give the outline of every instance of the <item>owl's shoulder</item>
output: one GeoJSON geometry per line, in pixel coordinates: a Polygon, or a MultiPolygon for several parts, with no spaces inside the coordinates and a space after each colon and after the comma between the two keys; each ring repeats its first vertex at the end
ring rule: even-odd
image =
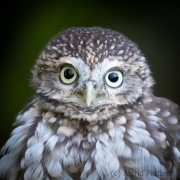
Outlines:
{"type": "Polygon", "coordinates": [[[152,103],[154,103],[160,107],[160,108],[164,108],[171,109],[169,110],[175,109],[179,111],[180,110],[180,106],[174,102],[168,99],[163,97],[159,97],[153,96],[152,99],[152,103]]]}
{"type": "Polygon", "coordinates": [[[151,102],[147,103],[144,104],[144,107],[147,112],[149,112],[155,116],[159,119],[159,123],[164,126],[163,127],[161,126],[164,130],[165,131],[170,132],[171,135],[175,141],[176,142],[180,141],[180,106],[168,99],[160,97],[157,97],[153,96],[151,102]]]}
{"type": "Polygon", "coordinates": [[[166,98],[160,97],[156,97],[154,96],[152,97],[150,102],[144,104],[145,109],[152,110],[154,110],[158,113],[156,114],[159,118],[160,117],[163,119],[167,119],[167,120],[170,124],[174,124],[178,123],[178,121],[180,118],[180,106],[177,104],[166,98]]]}

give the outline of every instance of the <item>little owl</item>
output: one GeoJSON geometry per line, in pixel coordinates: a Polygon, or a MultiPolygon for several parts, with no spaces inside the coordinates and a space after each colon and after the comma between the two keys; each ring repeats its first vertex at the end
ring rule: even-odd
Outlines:
{"type": "Polygon", "coordinates": [[[170,180],[180,178],[179,172],[180,160],[180,128],[179,117],[180,113],[178,105],[165,98],[155,97],[152,92],[153,81],[149,67],[145,58],[137,46],[122,34],[112,30],[96,27],[90,28],[71,28],[60,33],[51,40],[43,50],[38,59],[32,72],[32,76],[31,85],[36,89],[36,93],[21,112],[17,116],[11,136],[4,146],[1,151],[2,157],[0,160],[0,174],[2,178],[10,180],[170,180]]]}

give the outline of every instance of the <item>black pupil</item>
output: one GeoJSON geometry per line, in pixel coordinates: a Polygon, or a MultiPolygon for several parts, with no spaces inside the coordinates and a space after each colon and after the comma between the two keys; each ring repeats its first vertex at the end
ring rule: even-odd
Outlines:
{"type": "Polygon", "coordinates": [[[118,81],[119,78],[117,73],[112,73],[108,75],[108,79],[112,82],[114,83],[118,81]]]}
{"type": "Polygon", "coordinates": [[[66,69],[64,72],[64,76],[66,79],[70,79],[73,78],[74,74],[74,71],[70,69],[66,69]]]}

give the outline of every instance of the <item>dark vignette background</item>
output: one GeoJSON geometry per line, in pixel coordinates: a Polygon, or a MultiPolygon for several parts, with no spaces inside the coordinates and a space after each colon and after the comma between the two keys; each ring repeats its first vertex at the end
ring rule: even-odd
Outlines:
{"type": "Polygon", "coordinates": [[[172,1],[168,2],[159,1],[155,3],[149,1],[145,1],[141,3],[137,1],[117,1],[113,0],[109,1],[91,0],[53,0],[49,1],[43,0],[26,0],[22,1],[19,0],[1,3],[0,10],[1,25],[0,40],[0,61],[1,59],[0,69],[0,147],[3,145],[9,136],[12,129],[12,123],[14,122],[16,114],[22,109],[28,99],[34,92],[32,88],[30,88],[28,84],[30,76],[30,72],[41,50],[52,37],[60,31],[70,27],[83,27],[100,26],[116,30],[121,32],[132,40],[137,43],[147,58],[156,83],[154,90],[155,95],[168,98],[179,104],[180,104],[180,51],[180,9],[179,4],[172,1]]]}

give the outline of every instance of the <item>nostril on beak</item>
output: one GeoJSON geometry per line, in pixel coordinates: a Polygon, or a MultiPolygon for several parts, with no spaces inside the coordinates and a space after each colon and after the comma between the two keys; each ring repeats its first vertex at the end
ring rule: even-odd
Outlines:
{"type": "Polygon", "coordinates": [[[95,83],[93,83],[93,88],[96,89],[97,88],[97,84],[95,83]]]}
{"type": "Polygon", "coordinates": [[[97,82],[94,80],[89,80],[91,81],[87,81],[83,83],[83,88],[86,88],[88,83],[91,82],[93,88],[96,89],[97,87],[97,82]]]}

